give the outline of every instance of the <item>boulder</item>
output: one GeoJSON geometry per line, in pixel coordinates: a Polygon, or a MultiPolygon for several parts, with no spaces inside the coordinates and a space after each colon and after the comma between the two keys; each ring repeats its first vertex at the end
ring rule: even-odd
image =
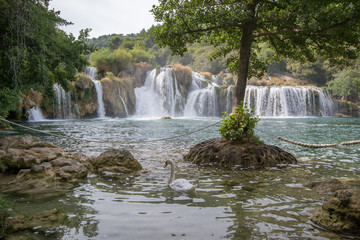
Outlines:
{"type": "Polygon", "coordinates": [[[21,136],[15,136],[4,138],[0,140],[0,169],[2,173],[7,175],[16,173],[16,177],[7,182],[3,182],[1,187],[3,192],[15,192],[29,194],[51,193],[61,192],[69,187],[73,187],[73,183],[86,178],[92,167],[87,162],[87,157],[83,154],[69,152],[49,142],[43,142],[36,138],[26,134],[21,136]]]}
{"type": "Polygon", "coordinates": [[[219,138],[211,139],[200,143],[192,147],[188,153],[184,157],[184,159],[200,165],[213,165],[224,168],[254,168],[273,167],[279,164],[293,164],[297,162],[296,158],[291,154],[275,146],[267,145],[258,142],[256,137],[243,139],[241,142],[232,142],[219,138]]]}
{"type": "Polygon", "coordinates": [[[133,156],[128,150],[122,149],[110,149],[102,153],[98,157],[89,159],[89,162],[97,173],[101,173],[107,176],[109,173],[120,174],[133,174],[141,170],[142,170],[142,166],[133,156]]]}
{"type": "Polygon", "coordinates": [[[360,236],[360,189],[340,189],[342,190],[337,190],[333,196],[319,208],[316,208],[311,219],[314,223],[331,231],[343,234],[360,236]]]}

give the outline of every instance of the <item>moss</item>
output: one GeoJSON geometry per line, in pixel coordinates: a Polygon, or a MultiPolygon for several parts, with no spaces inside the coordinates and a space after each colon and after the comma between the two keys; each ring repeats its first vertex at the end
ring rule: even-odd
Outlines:
{"type": "Polygon", "coordinates": [[[175,69],[176,77],[180,85],[184,85],[188,90],[191,86],[192,82],[192,70],[190,67],[181,65],[182,64],[176,64],[172,66],[175,69]]]}

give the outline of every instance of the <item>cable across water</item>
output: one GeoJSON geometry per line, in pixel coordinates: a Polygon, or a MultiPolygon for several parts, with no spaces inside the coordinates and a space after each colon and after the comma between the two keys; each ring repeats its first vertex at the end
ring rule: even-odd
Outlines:
{"type": "MultiPolygon", "coordinates": [[[[108,142],[78,138],[73,137],[69,136],[56,134],[36,129],[13,122],[0,117],[1,122],[2,121],[19,127],[36,132],[52,136],[61,138],[65,138],[74,140],[90,142],[101,143],[118,144],[118,142],[108,142]]],[[[134,144],[150,142],[154,142],[174,139],[189,135],[198,132],[216,125],[222,122],[224,120],[221,120],[214,123],[195,130],[193,131],[187,132],[183,134],[172,136],[164,138],[147,140],[137,141],[132,141],[126,143],[128,144],[134,144]]],[[[277,139],[282,141],[301,146],[305,147],[314,148],[337,147],[338,144],[332,143],[334,144],[314,144],[304,143],[287,139],[283,137],[277,136],[273,134],[263,130],[257,129],[259,131],[272,136],[277,139]]],[[[339,144],[339,145],[349,145],[360,144],[360,140],[356,140],[354,141],[343,142],[339,144]]]]}

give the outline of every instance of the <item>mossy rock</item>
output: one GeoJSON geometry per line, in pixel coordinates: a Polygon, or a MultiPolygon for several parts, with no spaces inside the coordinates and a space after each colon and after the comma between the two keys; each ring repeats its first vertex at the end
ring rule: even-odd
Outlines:
{"type": "Polygon", "coordinates": [[[337,191],[336,191],[334,195],[326,202],[320,207],[316,208],[311,219],[315,223],[331,231],[342,234],[353,235],[359,237],[360,233],[360,189],[342,189],[337,191]]]}

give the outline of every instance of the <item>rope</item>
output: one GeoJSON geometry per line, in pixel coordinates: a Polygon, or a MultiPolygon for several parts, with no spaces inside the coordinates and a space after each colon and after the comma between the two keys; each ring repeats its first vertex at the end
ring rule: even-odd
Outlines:
{"type": "MultiPolygon", "coordinates": [[[[13,122],[0,117],[0,120],[19,127],[33,131],[41,133],[48,135],[62,138],[66,138],[74,140],[90,142],[101,143],[106,143],[102,141],[84,139],[72,137],[64,135],[60,135],[36,129],[19,124],[13,122]]],[[[193,131],[187,132],[183,134],[169,137],[151,140],[147,140],[137,141],[127,142],[128,144],[143,143],[150,142],[154,142],[168,140],[177,138],[195,133],[211,127],[220,123],[222,120],[219,121],[214,123],[198,129],[193,131]]],[[[117,142],[106,142],[112,144],[117,144],[117,142]]]]}
{"type": "Polygon", "coordinates": [[[301,146],[305,147],[314,148],[320,148],[331,147],[335,147],[338,145],[336,144],[311,144],[305,143],[294,141],[278,136],[277,139],[281,140],[282,141],[290,143],[301,146]]]}
{"type": "Polygon", "coordinates": [[[358,140],[354,141],[344,142],[340,143],[340,145],[347,145],[360,144],[360,140],[358,140]]]}
{"type": "MultiPolygon", "coordinates": [[[[90,142],[101,143],[106,143],[102,141],[84,139],[72,137],[69,136],[56,134],[36,129],[19,124],[13,122],[0,117],[0,120],[13,125],[26,129],[44,134],[61,138],[65,138],[74,140],[90,142]]],[[[198,132],[216,125],[223,121],[221,120],[214,123],[198,129],[182,134],[159,139],[147,140],[127,142],[127,144],[136,144],[141,143],[154,142],[168,140],[178,138],[198,132]]],[[[293,144],[305,147],[316,148],[335,147],[339,145],[337,144],[311,144],[294,141],[279,136],[275,136],[274,134],[258,129],[257,130],[259,131],[272,136],[278,139],[279,140],[293,144]]],[[[339,144],[341,145],[349,145],[360,144],[360,140],[355,141],[343,142],[339,144]]],[[[112,144],[116,144],[119,142],[106,142],[112,144]]]]}

